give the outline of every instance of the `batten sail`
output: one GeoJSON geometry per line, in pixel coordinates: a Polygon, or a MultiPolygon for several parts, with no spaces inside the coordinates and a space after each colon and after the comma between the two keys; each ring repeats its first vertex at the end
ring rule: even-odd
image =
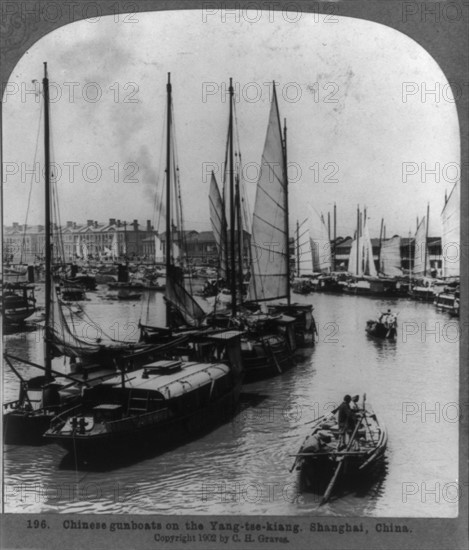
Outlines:
{"type": "Polygon", "coordinates": [[[420,275],[424,276],[430,274],[430,264],[427,243],[427,227],[426,217],[423,217],[420,223],[419,223],[415,237],[414,258],[413,275],[420,275]]]}
{"type": "Polygon", "coordinates": [[[454,186],[446,202],[441,214],[442,226],[442,257],[443,261],[442,265],[443,273],[443,277],[460,277],[460,186],[458,181],[454,186]]]}
{"type": "Polygon", "coordinates": [[[398,235],[382,242],[380,253],[380,264],[379,269],[381,274],[391,277],[402,275],[401,262],[401,239],[398,235]]]}
{"type": "Polygon", "coordinates": [[[251,242],[252,272],[248,295],[250,300],[262,301],[288,297],[288,263],[289,259],[287,237],[288,212],[286,178],[284,167],[284,153],[280,120],[276,93],[274,88],[268,125],[257,186],[253,217],[251,242]]]}
{"type": "Polygon", "coordinates": [[[331,247],[327,229],[321,215],[320,219],[315,212],[311,208],[310,213],[310,229],[312,253],[314,270],[316,272],[330,272],[332,264],[331,257],[331,247]]]}

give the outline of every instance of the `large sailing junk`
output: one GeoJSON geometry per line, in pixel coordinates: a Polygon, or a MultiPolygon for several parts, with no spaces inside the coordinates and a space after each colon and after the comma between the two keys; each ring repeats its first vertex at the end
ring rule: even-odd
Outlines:
{"type": "MultiPolygon", "coordinates": [[[[294,319],[295,340],[298,345],[314,345],[315,325],[311,305],[291,303],[291,278],[289,244],[289,211],[287,161],[287,135],[286,122],[282,131],[275,85],[273,85],[272,100],[260,171],[257,184],[251,236],[251,276],[248,292],[248,300],[254,303],[271,302],[275,300],[286,300],[286,302],[268,305],[269,314],[282,314],[287,322],[289,317],[294,319]],[[276,243],[275,247],[264,243],[276,243]]],[[[284,327],[288,331],[288,324],[284,327]]]]}

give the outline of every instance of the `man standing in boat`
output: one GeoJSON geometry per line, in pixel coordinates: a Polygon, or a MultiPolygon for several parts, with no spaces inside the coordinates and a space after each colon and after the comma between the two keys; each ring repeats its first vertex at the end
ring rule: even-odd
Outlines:
{"type": "Polygon", "coordinates": [[[347,445],[354,430],[356,422],[356,418],[354,413],[350,405],[352,399],[350,395],[344,395],[343,402],[337,408],[332,411],[333,414],[338,413],[338,422],[339,428],[341,435],[341,442],[340,446],[345,446],[347,445]]]}

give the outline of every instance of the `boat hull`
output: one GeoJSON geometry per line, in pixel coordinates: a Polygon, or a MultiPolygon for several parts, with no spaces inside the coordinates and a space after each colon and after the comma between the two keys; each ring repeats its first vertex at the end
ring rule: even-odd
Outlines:
{"type": "Polygon", "coordinates": [[[386,327],[384,324],[377,321],[369,320],[367,322],[366,329],[365,329],[368,335],[378,338],[392,340],[396,339],[397,333],[397,327],[386,327]]]}
{"type": "Polygon", "coordinates": [[[199,409],[183,415],[171,417],[154,422],[150,422],[145,414],[140,417],[129,418],[127,424],[121,423],[121,429],[91,436],[71,435],[63,435],[47,432],[44,437],[62,446],[73,458],[78,464],[97,463],[120,461],[130,458],[134,459],[149,453],[155,455],[197,438],[229,420],[237,412],[241,385],[240,381],[233,389],[214,401],[199,409]]]}

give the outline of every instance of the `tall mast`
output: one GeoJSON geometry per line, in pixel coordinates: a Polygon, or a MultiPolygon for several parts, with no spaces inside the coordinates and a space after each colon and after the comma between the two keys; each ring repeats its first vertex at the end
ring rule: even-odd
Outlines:
{"type": "MultiPolygon", "coordinates": [[[[289,210],[288,187],[288,173],[287,169],[288,165],[287,156],[287,133],[286,118],[284,118],[283,140],[284,160],[284,172],[285,194],[285,200],[286,222],[285,226],[286,240],[287,272],[287,303],[289,307],[291,303],[290,290],[290,250],[289,246],[290,242],[289,235],[289,210]]],[[[274,92],[276,104],[278,110],[278,105],[276,95],[275,82],[274,85],[274,92]]]]}
{"type": "Polygon", "coordinates": [[[51,320],[51,304],[52,274],[51,264],[52,256],[51,229],[50,194],[50,138],[49,115],[49,82],[47,72],[47,63],[44,61],[44,75],[43,82],[44,104],[44,142],[45,164],[45,332],[44,351],[45,375],[47,379],[52,379],[52,361],[51,352],[49,344],[49,332],[51,320]]]}
{"type": "MultiPolygon", "coordinates": [[[[172,90],[170,78],[170,73],[168,73],[167,92],[167,132],[166,155],[166,246],[166,277],[170,277],[171,265],[171,206],[170,202],[171,192],[171,123],[171,94],[172,90]]],[[[166,326],[170,327],[170,309],[169,302],[166,300],[166,326]]]]}
{"type": "Polygon", "coordinates": [[[337,270],[336,269],[336,249],[337,229],[337,213],[336,204],[334,201],[334,205],[333,214],[334,212],[333,219],[333,237],[334,241],[333,250],[333,271],[337,270]]]}
{"type": "Polygon", "coordinates": [[[428,249],[428,245],[429,225],[429,203],[427,203],[427,208],[426,227],[425,248],[425,253],[424,272],[424,276],[428,275],[427,274],[427,269],[428,249]]]}
{"type": "Polygon", "coordinates": [[[359,269],[359,253],[360,233],[360,215],[359,204],[357,207],[357,222],[356,243],[356,274],[358,277],[359,269]]]}
{"type": "Polygon", "coordinates": [[[230,277],[230,281],[232,305],[232,316],[236,315],[236,282],[235,259],[235,215],[234,192],[234,170],[233,147],[233,98],[234,92],[232,84],[232,78],[230,78],[229,95],[230,93],[230,110],[229,133],[229,143],[230,183],[230,249],[231,257],[230,268],[231,272],[230,277]]]}
{"type": "Polygon", "coordinates": [[[240,296],[240,302],[242,302],[243,290],[243,286],[244,280],[243,275],[243,228],[241,206],[241,194],[239,174],[237,172],[236,177],[236,207],[237,233],[237,243],[238,276],[238,280],[240,296]]]}
{"type": "Polygon", "coordinates": [[[300,274],[300,254],[299,235],[299,222],[297,219],[296,226],[296,246],[297,266],[297,275],[299,278],[300,274]]]}

